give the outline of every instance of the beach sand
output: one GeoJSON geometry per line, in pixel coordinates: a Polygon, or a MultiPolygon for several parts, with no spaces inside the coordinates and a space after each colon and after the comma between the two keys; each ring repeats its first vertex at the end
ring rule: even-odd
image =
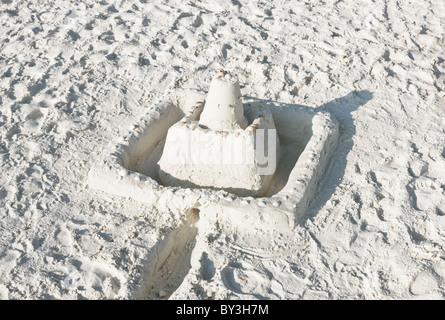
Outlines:
{"type": "Polygon", "coordinates": [[[444,299],[445,291],[445,4],[442,0],[326,1],[209,1],[140,0],[71,2],[59,0],[38,1],[0,0],[0,299],[387,299],[444,299]],[[222,68],[237,73],[243,96],[326,110],[340,122],[340,135],[330,163],[301,221],[292,231],[268,236],[250,231],[226,221],[206,220],[202,210],[191,209],[181,218],[155,203],[149,204],[99,191],[88,185],[88,173],[103,151],[142,117],[158,98],[181,88],[207,91],[215,70],[222,68]]]}

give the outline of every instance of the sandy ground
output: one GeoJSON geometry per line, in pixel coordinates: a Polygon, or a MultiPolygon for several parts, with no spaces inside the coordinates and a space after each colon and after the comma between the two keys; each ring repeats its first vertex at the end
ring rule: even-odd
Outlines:
{"type": "Polygon", "coordinates": [[[444,299],[445,291],[445,4],[442,0],[276,1],[205,1],[141,0],[72,2],[59,0],[37,1],[0,0],[0,298],[5,299],[339,299],[444,299]],[[274,245],[274,239],[257,239],[249,233],[250,242],[239,241],[240,233],[230,233],[222,226],[201,224],[197,212],[189,212],[188,223],[181,224],[160,208],[94,190],[87,185],[88,170],[108,144],[127,130],[156,100],[172,90],[187,88],[207,90],[214,69],[222,67],[237,72],[244,96],[325,108],[340,121],[341,135],[330,166],[307,213],[286,245],[274,245]],[[270,246],[260,250],[244,245],[267,240],[270,246]]]}

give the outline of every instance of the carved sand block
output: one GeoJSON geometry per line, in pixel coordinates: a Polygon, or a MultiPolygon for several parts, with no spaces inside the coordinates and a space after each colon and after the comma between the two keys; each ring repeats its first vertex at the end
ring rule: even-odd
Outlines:
{"type": "Polygon", "coordinates": [[[201,109],[202,102],[198,101],[184,117],[181,121],[169,128],[162,156],[159,162],[159,178],[163,185],[183,187],[200,187],[222,189],[240,196],[261,196],[267,193],[279,159],[280,146],[271,112],[266,107],[260,108],[248,108],[244,110],[241,100],[241,94],[237,76],[221,71],[212,81],[203,110],[201,109]]]}

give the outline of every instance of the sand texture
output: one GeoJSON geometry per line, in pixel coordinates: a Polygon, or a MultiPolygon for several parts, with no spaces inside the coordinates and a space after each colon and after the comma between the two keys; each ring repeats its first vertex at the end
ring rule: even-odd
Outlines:
{"type": "MultiPolygon", "coordinates": [[[[445,4],[444,0],[272,1],[149,0],[49,1],[0,0],[0,299],[445,299],[445,4]],[[278,201],[255,199],[257,218],[236,218],[254,207],[247,201],[232,198],[229,193],[218,193],[219,200],[241,204],[226,213],[218,207],[188,206],[181,212],[169,209],[170,194],[159,195],[155,202],[145,202],[92,188],[87,177],[91,169],[119,137],[124,137],[148,111],[156,115],[155,102],[177,90],[208,90],[215,69],[234,71],[238,76],[244,101],[256,99],[281,105],[301,106],[332,115],[339,123],[338,142],[301,218],[294,226],[269,232],[261,227],[274,221],[267,210],[281,210],[278,201]]],[[[215,194],[201,195],[201,205],[214,200],[215,194]]]]}

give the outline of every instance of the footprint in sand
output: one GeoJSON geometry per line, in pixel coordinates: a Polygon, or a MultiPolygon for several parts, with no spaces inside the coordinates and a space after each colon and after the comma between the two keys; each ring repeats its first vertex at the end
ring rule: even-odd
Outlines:
{"type": "Polygon", "coordinates": [[[200,273],[203,279],[207,281],[211,281],[215,275],[216,269],[212,260],[211,260],[206,252],[203,252],[199,261],[201,266],[199,270],[200,273]]]}
{"type": "MultiPolygon", "coordinates": [[[[440,287],[444,285],[445,281],[445,261],[439,261],[432,266],[420,272],[416,275],[411,283],[409,288],[411,293],[417,296],[421,296],[434,294],[436,290],[440,287]]],[[[439,298],[442,299],[441,295],[439,298]]]]}
{"type": "Polygon", "coordinates": [[[426,176],[422,176],[414,181],[412,185],[412,198],[413,204],[416,209],[421,211],[425,211],[430,209],[434,206],[440,205],[442,200],[443,196],[441,185],[437,180],[426,176]]]}
{"type": "Polygon", "coordinates": [[[261,300],[273,297],[281,296],[284,294],[282,286],[280,283],[273,279],[273,275],[267,270],[261,270],[247,264],[244,266],[238,263],[231,263],[221,270],[221,279],[226,287],[235,293],[242,294],[250,294],[261,300]]]}
{"type": "Polygon", "coordinates": [[[92,261],[85,257],[72,260],[70,265],[67,266],[65,272],[66,276],[62,280],[64,288],[70,290],[76,290],[81,289],[87,297],[112,299],[118,298],[123,292],[122,291],[125,287],[126,280],[118,270],[104,263],[92,261]]]}
{"type": "Polygon", "coordinates": [[[9,273],[18,263],[19,257],[20,259],[21,253],[17,250],[7,250],[4,254],[0,255],[0,278],[3,279],[7,279],[9,273]]]}
{"type": "Polygon", "coordinates": [[[68,229],[65,224],[61,224],[57,229],[57,230],[55,234],[55,239],[58,246],[59,252],[60,253],[64,255],[71,255],[73,252],[73,238],[71,233],[68,229]]]}

